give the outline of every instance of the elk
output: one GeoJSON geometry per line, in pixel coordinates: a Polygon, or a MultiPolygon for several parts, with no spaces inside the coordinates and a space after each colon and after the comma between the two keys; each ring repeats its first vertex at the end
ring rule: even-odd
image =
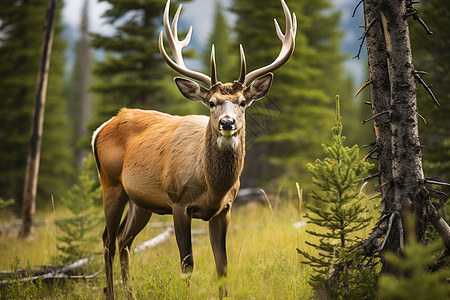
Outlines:
{"type": "Polygon", "coordinates": [[[152,214],[172,214],[175,234],[180,256],[182,276],[189,279],[194,265],[191,241],[191,218],[198,218],[209,222],[209,234],[218,276],[222,277],[227,275],[226,237],[232,205],[240,186],[239,178],[242,172],[245,153],[245,111],[253,102],[262,98],[269,91],[273,78],[272,71],[283,65],[293,53],[296,33],[296,16],[291,14],[285,2],[281,0],[286,22],[286,30],[284,35],[275,19],[276,32],[282,43],[280,54],[272,63],[247,74],[245,55],[240,45],[241,68],[238,80],[223,84],[217,80],[214,47],[211,52],[211,77],[189,69],[183,63],[182,49],[189,44],[192,31],[192,26],[183,41],[178,41],[177,24],[181,9],[180,5],[170,26],[169,13],[170,0],[168,0],[164,12],[164,29],[174,60],[169,57],[163,46],[163,30],[159,37],[159,47],[162,57],[170,67],[185,76],[203,83],[206,87],[188,79],[177,77],[173,79],[179,90],[187,99],[203,103],[210,109],[210,116],[175,116],[155,111],[123,108],[117,115],[99,127],[93,134],[92,145],[103,193],[104,214],[106,223],[103,239],[107,286],[105,291],[107,298],[114,298],[113,287],[113,263],[117,237],[123,281],[126,285],[129,260],[129,249],[135,237],[148,222],[152,214]],[[128,210],[121,223],[121,216],[128,202],[128,210]]]}

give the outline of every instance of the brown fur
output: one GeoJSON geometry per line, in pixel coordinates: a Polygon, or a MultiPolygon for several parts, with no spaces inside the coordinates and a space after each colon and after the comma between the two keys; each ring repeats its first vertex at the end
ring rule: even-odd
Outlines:
{"type": "Polygon", "coordinates": [[[103,197],[106,225],[103,237],[107,284],[106,294],[108,298],[113,298],[113,260],[115,253],[115,241],[117,236],[118,241],[123,280],[126,284],[129,259],[128,250],[135,237],[145,226],[153,213],[162,214],[173,214],[175,233],[179,249],[182,272],[189,278],[193,268],[193,262],[190,227],[192,217],[209,221],[210,238],[218,276],[226,276],[227,264],[225,241],[230,215],[230,209],[239,189],[239,178],[243,168],[245,152],[245,111],[247,104],[262,97],[269,89],[273,74],[268,74],[245,89],[240,83],[217,84],[209,90],[199,88],[194,82],[183,79],[176,80],[177,85],[182,93],[191,100],[203,99],[204,104],[210,106],[211,113],[209,118],[205,116],[174,116],[159,112],[124,108],[113,118],[104,124],[94,133],[93,146],[103,192],[103,197]],[[119,223],[127,202],[130,205],[124,220],[119,223]]]}

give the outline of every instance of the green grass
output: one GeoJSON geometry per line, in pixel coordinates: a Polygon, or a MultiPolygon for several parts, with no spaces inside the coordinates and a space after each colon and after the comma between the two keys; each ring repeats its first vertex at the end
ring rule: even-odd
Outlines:
{"type": "MultiPolygon", "coordinates": [[[[193,235],[194,272],[189,284],[180,278],[179,255],[174,235],[157,247],[136,253],[132,251],[130,270],[131,281],[127,288],[132,290],[137,299],[214,299],[218,297],[218,286],[227,285],[230,299],[306,299],[312,296],[312,291],[307,282],[310,271],[309,267],[301,264],[296,248],[305,249],[304,239],[309,238],[305,234],[305,228],[295,229],[292,224],[300,219],[298,211],[293,205],[277,206],[273,212],[268,206],[252,205],[243,207],[234,207],[227,241],[228,257],[228,278],[219,280],[216,275],[213,257],[207,234],[193,235]]],[[[57,230],[52,221],[43,226],[36,228],[35,240],[22,242],[15,236],[0,236],[0,269],[9,270],[19,260],[20,267],[52,263],[52,257],[57,256],[56,243],[57,230]]],[[[38,283],[34,285],[14,284],[8,289],[1,291],[2,299],[24,298],[49,299],[99,299],[103,298],[102,289],[106,284],[103,271],[95,279],[73,281],[75,280],[58,281],[52,284],[38,283]]],[[[123,299],[127,293],[121,282],[119,262],[116,254],[115,267],[115,291],[117,299],[123,299]]],[[[154,237],[166,229],[147,226],[137,238],[133,246],[154,237]]],[[[171,216],[153,216],[150,223],[171,222],[171,216]]],[[[207,231],[207,222],[193,220],[193,229],[207,231]]],[[[96,268],[102,269],[102,260],[100,256],[87,271],[94,272],[96,268]]],[[[99,249],[101,249],[101,229],[99,229],[99,249]]],[[[53,214],[42,218],[54,218],[53,214]]]]}

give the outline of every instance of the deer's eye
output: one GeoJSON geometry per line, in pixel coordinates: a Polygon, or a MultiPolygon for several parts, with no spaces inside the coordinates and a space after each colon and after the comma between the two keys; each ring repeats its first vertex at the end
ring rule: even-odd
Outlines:
{"type": "Polygon", "coordinates": [[[209,101],[209,105],[211,109],[212,108],[216,107],[215,103],[211,101],[209,101]]]}
{"type": "Polygon", "coordinates": [[[245,107],[246,106],[246,102],[244,99],[240,104],[241,107],[245,107]]]}

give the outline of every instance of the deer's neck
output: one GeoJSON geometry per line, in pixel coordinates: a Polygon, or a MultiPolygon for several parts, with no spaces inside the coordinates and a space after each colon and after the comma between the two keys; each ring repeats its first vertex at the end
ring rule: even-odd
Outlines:
{"type": "Polygon", "coordinates": [[[236,182],[238,180],[243,168],[245,152],[245,127],[238,132],[236,136],[227,138],[221,137],[219,133],[211,129],[210,122],[208,124],[205,136],[205,165],[204,163],[207,184],[212,193],[219,197],[223,197],[236,182]]]}

